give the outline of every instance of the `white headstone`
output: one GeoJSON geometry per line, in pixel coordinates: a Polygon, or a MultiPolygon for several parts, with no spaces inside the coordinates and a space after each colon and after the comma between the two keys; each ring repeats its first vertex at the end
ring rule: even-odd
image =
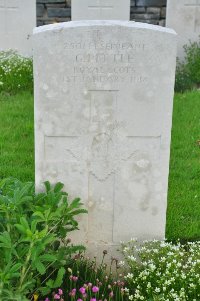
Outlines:
{"type": "Polygon", "coordinates": [[[130,20],[130,0],[76,0],[72,0],[71,7],[72,5],[72,21],[81,20],[130,20]]]}
{"type": "Polygon", "coordinates": [[[36,25],[36,0],[0,0],[0,51],[5,50],[12,49],[17,51],[21,54],[27,56],[32,55],[32,35],[33,29],[36,25]]]}
{"type": "Polygon", "coordinates": [[[176,34],[171,30],[156,26],[124,21],[78,21],[44,26],[36,29],[34,37],[35,105],[36,183],[38,189],[43,181],[48,179],[52,182],[62,181],[72,197],[80,196],[88,210],[88,215],[81,219],[79,240],[88,244],[90,250],[95,251],[109,248],[132,237],[145,238],[163,238],[165,234],[165,224],[167,199],[169,159],[173,95],[176,54],[176,34]]]}
{"type": "Polygon", "coordinates": [[[177,0],[179,1],[172,0],[168,0],[167,9],[167,13],[166,26],[172,28],[177,32],[178,36],[178,55],[181,60],[184,56],[184,51],[183,47],[185,44],[189,44],[189,41],[195,41],[199,40],[200,32],[200,0],[177,0]]]}

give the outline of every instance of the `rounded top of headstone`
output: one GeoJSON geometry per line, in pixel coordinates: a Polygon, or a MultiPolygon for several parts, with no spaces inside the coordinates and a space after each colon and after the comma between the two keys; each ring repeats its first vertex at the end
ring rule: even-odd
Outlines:
{"type": "Polygon", "coordinates": [[[144,29],[166,33],[172,34],[176,35],[176,32],[172,29],[150,24],[137,22],[130,21],[114,20],[83,20],[79,21],[74,21],[58,23],[36,27],[33,32],[34,34],[38,34],[43,32],[52,31],[61,31],[65,29],[95,26],[104,26],[102,27],[111,26],[117,26],[131,28],[140,29],[144,29]]]}

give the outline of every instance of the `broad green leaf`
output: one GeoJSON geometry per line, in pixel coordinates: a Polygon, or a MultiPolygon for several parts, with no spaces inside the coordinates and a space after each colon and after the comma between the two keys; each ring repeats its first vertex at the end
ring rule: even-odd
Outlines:
{"type": "Polygon", "coordinates": [[[10,268],[10,273],[14,273],[18,271],[22,266],[22,264],[20,263],[16,263],[15,265],[10,268]]]}
{"type": "Polygon", "coordinates": [[[21,217],[20,220],[21,225],[25,228],[30,230],[29,224],[25,217],[21,217]]]}
{"type": "Polygon", "coordinates": [[[15,224],[15,226],[21,233],[26,234],[26,228],[25,228],[20,224],[15,224]]]}
{"type": "Polygon", "coordinates": [[[57,257],[55,255],[49,254],[45,254],[40,256],[40,260],[46,262],[44,261],[49,262],[53,262],[57,260],[57,257]]]}
{"type": "Polygon", "coordinates": [[[49,181],[46,181],[45,180],[44,185],[46,189],[46,191],[47,193],[51,191],[51,186],[49,181]]]}
{"type": "Polygon", "coordinates": [[[41,275],[44,275],[46,271],[45,267],[42,262],[38,259],[38,260],[35,261],[35,265],[38,271],[41,275]]]}
{"type": "Polygon", "coordinates": [[[55,194],[56,193],[61,191],[63,189],[64,185],[63,183],[59,182],[55,185],[54,190],[55,194]]]}
{"type": "Polygon", "coordinates": [[[58,273],[55,281],[54,282],[54,288],[57,288],[61,286],[63,280],[64,274],[65,276],[65,271],[64,267],[61,267],[58,271],[58,273]]]}
{"type": "Polygon", "coordinates": [[[10,249],[12,248],[12,244],[10,234],[7,232],[3,232],[0,236],[0,246],[4,248],[8,248],[10,249]]]}

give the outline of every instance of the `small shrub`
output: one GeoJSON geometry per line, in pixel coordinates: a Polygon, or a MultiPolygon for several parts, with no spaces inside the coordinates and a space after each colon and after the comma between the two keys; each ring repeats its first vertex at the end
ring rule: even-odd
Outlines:
{"type": "Polygon", "coordinates": [[[0,52],[0,93],[7,93],[14,94],[20,91],[26,90],[33,91],[33,66],[32,59],[23,57],[13,51],[9,51],[5,52],[0,52]]]}
{"type": "Polygon", "coordinates": [[[191,42],[187,45],[184,46],[185,56],[184,60],[181,62],[179,59],[177,62],[176,76],[175,85],[175,91],[178,92],[183,92],[187,90],[191,90],[196,87],[199,88],[200,86],[200,38],[199,41],[195,42],[191,42]]]}
{"type": "Polygon", "coordinates": [[[193,83],[199,87],[200,85],[200,39],[198,42],[194,42],[184,46],[186,60],[186,64],[188,71],[188,72],[193,83]]]}
{"type": "Polygon", "coordinates": [[[176,74],[175,83],[175,91],[183,93],[183,92],[188,90],[192,90],[194,84],[190,75],[189,71],[187,67],[188,66],[184,64],[186,63],[180,62],[182,61],[177,60],[176,74]]]}
{"type": "Polygon", "coordinates": [[[0,182],[0,262],[0,300],[16,300],[20,301],[30,299],[33,295],[39,291],[47,293],[52,289],[61,285],[65,272],[64,268],[74,253],[84,250],[84,246],[72,246],[67,238],[68,233],[78,228],[78,224],[75,218],[77,215],[87,212],[81,206],[80,199],[74,199],[70,204],[67,193],[63,192],[63,184],[58,183],[53,187],[50,186],[49,182],[45,182],[46,192],[35,194],[33,183],[22,183],[15,179],[8,179],[0,182]]]}
{"type": "Polygon", "coordinates": [[[200,242],[195,242],[182,245],[179,243],[175,245],[169,242],[161,241],[157,241],[145,242],[141,245],[134,240],[133,240],[128,243],[123,245],[123,253],[129,269],[125,277],[129,291],[129,300],[162,301],[196,301],[200,300],[200,242]]]}

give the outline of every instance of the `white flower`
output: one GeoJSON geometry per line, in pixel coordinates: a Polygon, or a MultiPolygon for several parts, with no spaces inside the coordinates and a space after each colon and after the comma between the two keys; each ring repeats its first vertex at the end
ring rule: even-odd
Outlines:
{"type": "Polygon", "coordinates": [[[151,271],[154,271],[156,268],[157,267],[153,264],[149,264],[149,267],[151,271]]]}
{"type": "Polygon", "coordinates": [[[188,285],[192,288],[193,288],[197,287],[192,283],[191,283],[188,285]]]}
{"type": "Polygon", "coordinates": [[[130,259],[132,261],[137,261],[137,259],[132,255],[127,257],[129,258],[127,259],[130,259]]]}
{"type": "Polygon", "coordinates": [[[124,261],[120,261],[119,264],[122,268],[125,264],[125,262],[124,261]]]}
{"type": "Polygon", "coordinates": [[[128,273],[126,277],[126,278],[131,279],[133,278],[133,274],[132,273],[128,273]]]}
{"type": "Polygon", "coordinates": [[[156,293],[159,293],[160,292],[160,288],[156,287],[155,290],[156,293]]]}

